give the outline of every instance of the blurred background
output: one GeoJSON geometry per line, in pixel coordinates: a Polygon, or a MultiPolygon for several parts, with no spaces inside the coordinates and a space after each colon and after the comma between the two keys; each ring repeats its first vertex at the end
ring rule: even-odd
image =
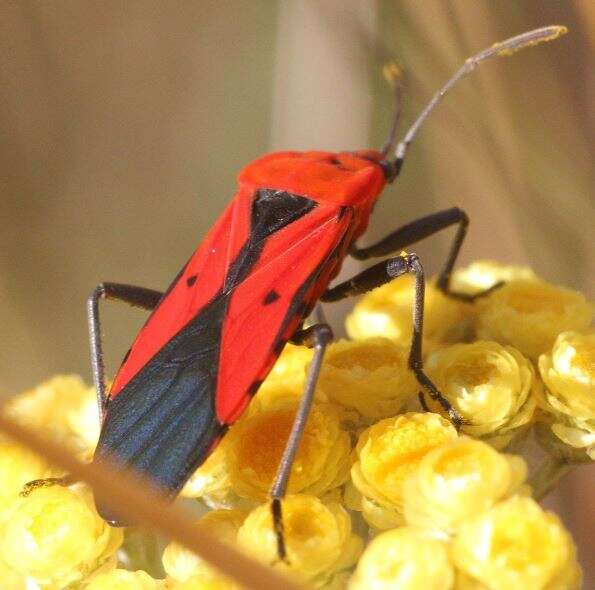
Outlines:
{"type": "MultiPolygon", "coordinates": [[[[566,24],[571,32],[560,40],[485,65],[455,90],[427,123],[410,152],[403,174],[379,204],[367,240],[378,238],[405,221],[456,204],[468,211],[472,221],[461,263],[485,257],[529,264],[546,279],[592,294],[595,168],[591,156],[595,130],[595,4],[586,0],[500,2],[453,0],[399,1],[309,0],[202,2],[112,1],[96,2],[7,1],[0,6],[0,323],[4,340],[0,348],[0,395],[11,395],[57,372],[77,372],[90,379],[84,302],[91,289],[102,279],[165,289],[234,192],[236,174],[243,165],[266,151],[281,149],[352,149],[382,145],[392,116],[391,96],[380,73],[385,60],[396,57],[405,69],[405,125],[464,58],[495,41],[548,23],[566,24]]],[[[595,498],[592,467],[567,476],[553,502],[580,542],[587,588],[595,587],[592,545],[595,498]]],[[[114,369],[144,318],[144,313],[112,304],[104,308],[108,368],[114,369]]],[[[447,232],[415,248],[431,273],[437,271],[450,237],[447,232]]],[[[337,331],[346,307],[328,308],[337,331]]]]}

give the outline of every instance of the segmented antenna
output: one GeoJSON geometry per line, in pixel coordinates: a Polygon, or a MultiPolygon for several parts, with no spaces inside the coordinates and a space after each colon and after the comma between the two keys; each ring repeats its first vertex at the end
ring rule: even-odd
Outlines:
{"type": "Polygon", "coordinates": [[[441,101],[450,89],[460,80],[472,72],[478,64],[494,57],[510,56],[518,50],[544,42],[553,40],[566,33],[567,27],[555,25],[532,30],[497,43],[468,58],[465,62],[434,96],[409,129],[400,143],[396,146],[394,163],[396,174],[399,172],[409,145],[412,141],[423,123],[431,112],[441,101]]]}

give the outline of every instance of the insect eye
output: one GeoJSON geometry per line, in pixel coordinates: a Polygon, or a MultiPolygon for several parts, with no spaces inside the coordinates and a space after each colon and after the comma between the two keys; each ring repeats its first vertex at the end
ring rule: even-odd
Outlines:
{"type": "Polygon", "coordinates": [[[342,170],[348,170],[348,169],[338,158],[334,157],[333,157],[328,160],[328,163],[332,165],[337,167],[337,169],[342,170]]]}

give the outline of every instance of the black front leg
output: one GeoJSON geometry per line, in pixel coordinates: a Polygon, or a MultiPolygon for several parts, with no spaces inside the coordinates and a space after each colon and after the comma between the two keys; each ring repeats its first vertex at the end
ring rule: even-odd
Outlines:
{"type": "Polygon", "coordinates": [[[469,221],[468,215],[461,209],[454,207],[418,219],[399,228],[377,243],[364,248],[353,246],[350,253],[356,259],[361,260],[394,254],[409,246],[453,225],[459,225],[443,267],[438,276],[437,287],[449,297],[465,301],[472,301],[479,297],[485,296],[501,285],[501,282],[484,291],[473,295],[453,292],[450,288],[450,280],[452,272],[468,229],[469,221]]]}

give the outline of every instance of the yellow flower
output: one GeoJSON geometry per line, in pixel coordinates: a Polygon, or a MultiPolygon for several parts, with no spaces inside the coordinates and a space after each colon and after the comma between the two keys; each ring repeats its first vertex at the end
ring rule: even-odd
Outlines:
{"type": "Polygon", "coordinates": [[[462,525],[453,543],[451,555],[455,564],[463,573],[490,588],[505,588],[509,590],[578,590],[580,586],[580,569],[576,561],[576,549],[570,536],[555,515],[543,511],[535,501],[527,497],[513,497],[498,504],[490,510],[469,520],[462,525]]]}
{"type": "Polygon", "coordinates": [[[113,569],[115,570],[92,577],[89,583],[85,586],[85,590],[155,590],[166,589],[163,581],[154,579],[145,572],[141,570],[133,572],[122,569],[113,569]]]}
{"type": "Polygon", "coordinates": [[[559,333],[569,330],[581,331],[587,328],[593,315],[593,307],[581,293],[550,284],[541,280],[513,280],[495,291],[484,299],[480,299],[476,304],[478,312],[477,327],[478,337],[514,346],[527,356],[533,359],[550,349],[559,333]]]}
{"type": "Polygon", "coordinates": [[[2,590],[26,590],[26,577],[9,568],[0,558],[0,579],[2,582],[2,590]]]}
{"type": "Polygon", "coordinates": [[[356,410],[359,414],[367,418],[376,420],[397,414],[403,407],[405,403],[417,394],[419,387],[416,379],[408,366],[409,349],[398,345],[386,338],[379,337],[355,341],[341,340],[330,345],[325,356],[318,384],[319,390],[331,400],[347,408],[356,410]]]}
{"type": "Polygon", "coordinates": [[[303,389],[307,366],[312,359],[313,354],[313,350],[305,346],[295,345],[291,343],[287,343],[268,376],[265,382],[269,384],[277,383],[294,386],[299,390],[303,389]]]}
{"type": "MultiPolygon", "coordinates": [[[[168,575],[176,581],[183,582],[193,577],[200,576],[203,581],[208,580],[215,582],[219,580],[223,583],[230,582],[220,574],[201,558],[182,546],[172,542],[164,550],[162,559],[164,568],[168,575]]],[[[197,521],[205,527],[221,541],[230,544],[234,544],[240,527],[246,518],[247,512],[238,510],[215,510],[205,514],[197,521]]]]}
{"type": "Polygon", "coordinates": [[[401,527],[380,534],[371,541],[360,560],[355,573],[348,586],[348,590],[451,590],[454,582],[454,571],[449,559],[446,543],[434,537],[427,531],[413,527],[401,527]]]}
{"type": "MultiPolygon", "coordinates": [[[[432,353],[425,362],[426,372],[441,392],[469,423],[462,426],[462,431],[475,437],[486,437],[500,449],[509,442],[515,431],[532,420],[537,401],[536,395],[539,385],[530,362],[514,348],[487,341],[479,341],[467,344],[455,344],[432,353]]],[[[429,406],[435,411],[441,411],[439,404],[428,399],[429,406]]]]}
{"type": "Polygon", "coordinates": [[[73,401],[65,411],[65,417],[67,426],[75,436],[81,459],[87,459],[90,461],[94,452],[99,436],[101,423],[98,406],[96,392],[94,387],[87,387],[76,401],[73,401]]]}
{"type": "Polygon", "coordinates": [[[361,506],[351,500],[350,507],[361,510],[367,521],[373,526],[380,529],[387,529],[403,523],[403,488],[405,480],[414,472],[425,454],[444,443],[457,439],[457,433],[452,424],[437,414],[427,413],[408,413],[397,417],[383,420],[370,427],[361,434],[356,449],[357,458],[351,471],[353,485],[361,495],[361,506]]]}
{"type": "Polygon", "coordinates": [[[122,542],[122,530],[109,527],[96,513],[92,496],[89,490],[81,485],[70,488],[56,486],[39,488],[31,492],[29,496],[19,499],[14,506],[9,519],[4,524],[0,532],[0,557],[13,570],[31,578],[41,585],[56,585],[60,588],[84,578],[111,559],[115,563],[115,553],[122,542]]]}
{"type": "Polygon", "coordinates": [[[351,567],[357,560],[362,548],[362,540],[351,532],[351,519],[343,507],[336,503],[325,504],[316,497],[304,495],[289,495],[282,501],[282,509],[287,555],[287,563],[279,561],[277,555],[277,538],[274,531],[270,503],[259,506],[250,513],[238,533],[238,542],[245,551],[262,561],[312,584],[315,588],[326,584],[337,574],[351,567]]]}
{"type": "Polygon", "coordinates": [[[493,260],[480,260],[474,262],[467,266],[458,269],[454,271],[451,277],[450,287],[455,293],[475,294],[486,290],[500,282],[508,282],[519,279],[528,280],[537,279],[537,277],[532,269],[526,266],[504,264],[493,260]]]}
{"type": "Polygon", "coordinates": [[[486,443],[463,437],[464,438],[443,444],[425,455],[413,475],[405,482],[404,493],[404,513],[407,524],[429,528],[437,528],[449,533],[453,532],[469,517],[485,511],[490,508],[498,501],[516,491],[526,478],[527,469],[525,462],[521,457],[499,453],[486,443]]]}
{"type": "Polygon", "coordinates": [[[193,474],[185,485],[181,492],[181,496],[195,498],[202,497],[211,507],[224,507],[229,500],[231,485],[230,475],[227,460],[226,448],[228,437],[226,436],[206,460],[193,474]]]}
{"type": "Polygon", "coordinates": [[[595,461],[595,421],[586,421],[574,420],[574,425],[570,426],[561,422],[557,422],[551,425],[551,430],[556,437],[566,445],[574,449],[578,449],[583,450],[590,459],[595,461]]]}
{"type": "Polygon", "coordinates": [[[455,582],[453,590],[495,590],[492,588],[490,588],[472,578],[463,572],[459,570],[455,570],[455,582]]]}
{"type": "Polygon", "coordinates": [[[44,478],[53,475],[52,470],[44,460],[38,455],[16,443],[9,440],[0,441],[0,524],[9,512],[13,503],[17,501],[24,485],[32,480],[44,478]]]}
{"type": "Polygon", "coordinates": [[[547,387],[547,400],[551,408],[558,412],[574,417],[584,419],[595,419],[595,332],[585,335],[574,332],[565,332],[560,334],[555,342],[551,353],[541,355],[539,359],[539,369],[542,377],[547,387]]]}
{"type": "MultiPolygon", "coordinates": [[[[414,277],[407,275],[394,280],[387,284],[368,293],[356,304],[346,320],[346,329],[349,336],[354,339],[359,339],[379,336],[391,338],[401,345],[409,347],[411,343],[412,327],[412,315],[414,296],[414,277]]],[[[468,321],[472,309],[471,305],[448,297],[435,287],[435,281],[426,283],[424,329],[423,333],[425,344],[431,347],[441,342],[455,342],[465,338],[470,327],[468,321]]]]}
{"type": "Polygon", "coordinates": [[[77,448],[76,438],[69,421],[69,414],[72,409],[78,407],[81,399],[86,399],[93,390],[88,387],[78,375],[58,375],[51,378],[32,389],[17,395],[7,402],[4,408],[8,415],[23,424],[40,430],[59,438],[63,442],[77,448]]]}
{"type": "Polygon", "coordinates": [[[551,352],[539,357],[539,369],[546,387],[544,395],[540,400],[541,407],[550,414],[551,429],[555,436],[568,446],[578,449],[583,449],[591,459],[595,459],[595,333],[581,334],[574,332],[564,332],[558,336],[551,352]]]}
{"type": "MultiPolygon", "coordinates": [[[[265,389],[256,396],[247,413],[229,430],[225,447],[232,488],[238,496],[257,501],[266,500],[289,436],[299,402],[299,394],[280,385],[275,385],[265,389]]],[[[320,495],[342,484],[348,477],[351,446],[350,436],[341,427],[338,413],[331,404],[315,402],[312,407],[292,471],[289,483],[289,491],[320,495]]]]}

